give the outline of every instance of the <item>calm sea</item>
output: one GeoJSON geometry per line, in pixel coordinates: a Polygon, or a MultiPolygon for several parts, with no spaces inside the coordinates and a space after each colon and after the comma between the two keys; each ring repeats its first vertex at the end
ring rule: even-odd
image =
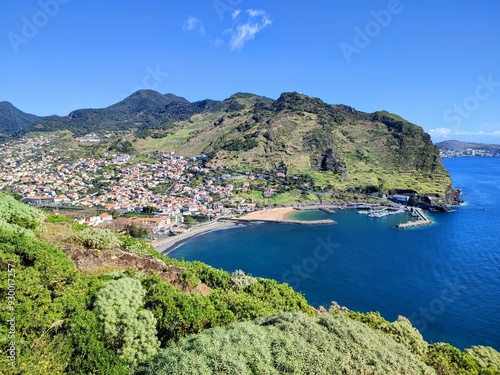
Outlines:
{"type": "Polygon", "coordinates": [[[445,165],[452,175],[455,186],[463,191],[462,197],[468,203],[447,214],[432,214],[435,225],[419,229],[399,230],[394,226],[408,218],[403,214],[377,219],[358,214],[353,210],[342,210],[333,215],[318,211],[297,213],[298,217],[304,219],[334,218],[336,225],[308,226],[263,223],[237,227],[205,234],[188,241],[170,254],[174,257],[202,261],[231,272],[239,268],[255,276],[271,278],[288,283],[305,296],[311,305],[328,307],[334,301],[353,310],[364,311],[379,311],[386,319],[395,320],[400,315],[407,316],[429,342],[445,341],[462,348],[478,345],[488,345],[500,351],[500,158],[457,158],[444,160],[445,165]]]}

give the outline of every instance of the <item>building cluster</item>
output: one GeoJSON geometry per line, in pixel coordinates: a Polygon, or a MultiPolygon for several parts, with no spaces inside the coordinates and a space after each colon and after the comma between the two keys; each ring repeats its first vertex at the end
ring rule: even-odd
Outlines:
{"type": "MultiPolygon", "coordinates": [[[[171,151],[157,152],[150,161],[135,160],[129,155],[120,155],[109,153],[102,154],[97,158],[85,158],[74,160],[61,157],[50,144],[55,137],[39,137],[35,139],[25,139],[0,145],[0,189],[22,195],[25,202],[38,206],[64,206],[89,208],[93,207],[109,211],[118,210],[122,212],[142,212],[146,209],[161,217],[154,223],[160,227],[182,221],[185,215],[206,215],[212,218],[230,213],[228,207],[234,207],[238,205],[233,198],[233,186],[229,181],[207,176],[209,170],[200,166],[196,158],[187,160],[171,151]],[[201,183],[193,183],[194,176],[201,183]]],[[[111,219],[107,214],[86,219],[86,225],[96,225],[111,219]]]]}
{"type": "Polygon", "coordinates": [[[500,149],[482,149],[462,148],[460,149],[451,149],[443,150],[445,149],[440,150],[440,155],[442,158],[457,157],[500,157],[500,149]]]}

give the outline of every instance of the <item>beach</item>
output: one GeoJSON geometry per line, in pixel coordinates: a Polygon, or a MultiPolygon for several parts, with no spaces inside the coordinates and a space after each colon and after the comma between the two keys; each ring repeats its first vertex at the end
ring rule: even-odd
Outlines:
{"type": "Polygon", "coordinates": [[[151,245],[155,247],[159,252],[163,254],[167,254],[175,248],[182,244],[184,242],[193,237],[206,232],[222,229],[230,227],[237,225],[237,223],[230,221],[217,221],[206,224],[202,224],[194,227],[190,230],[184,233],[174,236],[170,236],[160,237],[159,239],[152,242],[151,245]]]}
{"type": "Polygon", "coordinates": [[[281,221],[287,221],[286,216],[291,213],[297,211],[292,207],[279,207],[281,208],[276,208],[253,212],[249,214],[243,216],[238,219],[241,221],[274,221],[272,222],[281,221]]]}

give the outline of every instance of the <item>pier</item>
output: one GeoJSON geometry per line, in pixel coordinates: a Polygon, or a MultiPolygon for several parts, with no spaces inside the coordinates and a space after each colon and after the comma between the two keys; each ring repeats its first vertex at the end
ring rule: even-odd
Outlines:
{"type": "Polygon", "coordinates": [[[309,205],[296,205],[292,207],[296,210],[320,210],[327,213],[331,214],[335,214],[336,213],[334,209],[335,208],[339,208],[338,205],[328,204],[313,204],[309,205]]]}
{"type": "Polygon", "coordinates": [[[412,207],[411,210],[412,215],[416,217],[417,219],[416,221],[412,221],[405,223],[404,223],[397,225],[397,228],[405,229],[417,227],[430,225],[433,224],[432,220],[427,216],[421,208],[418,208],[412,207]]]}
{"type": "Polygon", "coordinates": [[[265,222],[285,224],[289,224],[310,225],[320,225],[333,224],[337,224],[337,222],[333,220],[329,219],[317,220],[283,220],[261,219],[251,219],[231,218],[226,218],[225,220],[241,223],[261,222],[265,222]]]}

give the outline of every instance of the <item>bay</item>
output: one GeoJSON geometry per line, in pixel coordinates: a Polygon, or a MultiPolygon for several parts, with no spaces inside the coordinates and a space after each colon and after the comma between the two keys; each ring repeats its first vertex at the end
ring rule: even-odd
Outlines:
{"type": "Polygon", "coordinates": [[[408,219],[404,214],[377,219],[358,214],[353,210],[342,210],[333,215],[320,211],[295,213],[295,218],[308,219],[332,218],[339,223],[335,225],[309,226],[264,223],[248,225],[212,232],[193,238],[172,252],[169,256],[191,260],[199,260],[230,272],[240,269],[255,276],[270,278],[287,283],[304,294],[311,305],[328,307],[333,300],[356,311],[379,311],[387,320],[396,320],[399,314],[408,317],[428,342],[446,341],[462,349],[474,345],[485,345],[500,349],[500,158],[451,158],[443,161],[452,176],[454,185],[463,191],[462,197],[467,203],[455,209],[452,213],[430,215],[436,223],[429,227],[406,230],[395,229],[395,225],[408,219]]]}

